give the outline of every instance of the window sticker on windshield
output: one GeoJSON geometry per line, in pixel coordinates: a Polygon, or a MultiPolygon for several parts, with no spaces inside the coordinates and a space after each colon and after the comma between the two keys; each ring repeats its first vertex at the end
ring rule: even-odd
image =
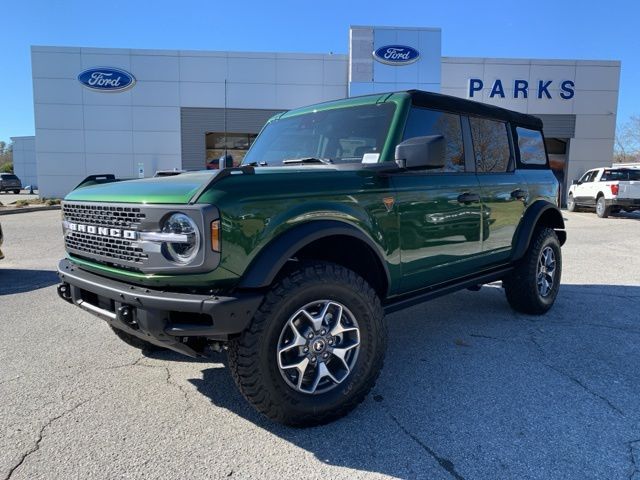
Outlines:
{"type": "Polygon", "coordinates": [[[378,163],[379,158],[380,154],[378,153],[365,153],[363,156],[361,164],[373,164],[378,163]]]}

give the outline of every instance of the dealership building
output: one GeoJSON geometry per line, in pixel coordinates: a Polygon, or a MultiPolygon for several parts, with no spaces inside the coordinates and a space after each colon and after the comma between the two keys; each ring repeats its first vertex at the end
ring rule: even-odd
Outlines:
{"type": "Polygon", "coordinates": [[[16,171],[27,171],[36,180],[42,197],[62,197],[89,174],[115,173],[118,177],[152,176],[159,169],[201,169],[228,150],[237,163],[267,120],[277,112],[309,104],[365,94],[410,89],[419,89],[458,96],[535,115],[543,120],[548,152],[555,169],[564,171],[564,179],[574,179],[587,169],[612,163],[621,62],[608,60],[558,60],[445,57],[441,56],[441,29],[354,26],[349,31],[348,54],[238,52],[128,49],[39,46],[31,48],[36,141],[20,136],[21,154],[16,157],[16,171]]]}

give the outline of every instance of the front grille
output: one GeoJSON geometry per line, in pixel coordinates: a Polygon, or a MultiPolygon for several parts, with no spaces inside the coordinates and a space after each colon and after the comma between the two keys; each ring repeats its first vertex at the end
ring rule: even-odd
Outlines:
{"type": "Polygon", "coordinates": [[[100,256],[115,260],[119,260],[136,263],[143,263],[148,257],[141,248],[137,247],[132,241],[76,232],[68,232],[65,241],[67,248],[82,252],[100,256]]]}
{"type": "MultiPolygon", "coordinates": [[[[93,259],[105,263],[134,267],[143,265],[149,257],[135,240],[112,237],[85,232],[67,230],[65,237],[65,244],[68,251],[77,255],[93,259]]],[[[137,230],[139,225],[147,216],[137,207],[88,203],[71,203],[65,202],[62,207],[64,219],[73,223],[101,227],[116,228],[124,230],[137,230]]]]}
{"type": "Polygon", "coordinates": [[[63,212],[64,218],[71,222],[87,224],[99,226],[108,226],[122,228],[133,228],[140,224],[146,217],[140,208],[94,204],[85,204],[65,203],[63,206],[63,212]]]}

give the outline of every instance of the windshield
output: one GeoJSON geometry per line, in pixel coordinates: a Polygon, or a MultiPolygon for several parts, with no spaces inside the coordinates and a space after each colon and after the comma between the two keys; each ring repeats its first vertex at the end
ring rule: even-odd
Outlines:
{"type": "Polygon", "coordinates": [[[337,163],[362,162],[364,154],[374,154],[367,158],[367,162],[377,162],[385,142],[395,108],[393,103],[378,104],[339,108],[313,112],[276,120],[268,124],[256,140],[243,160],[244,165],[250,164],[276,166],[288,164],[287,160],[299,160],[301,163],[310,159],[317,159],[326,163],[337,163]]]}

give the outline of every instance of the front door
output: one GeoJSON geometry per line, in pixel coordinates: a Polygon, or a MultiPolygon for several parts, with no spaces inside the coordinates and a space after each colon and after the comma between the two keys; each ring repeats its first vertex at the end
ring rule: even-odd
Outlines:
{"type": "Polygon", "coordinates": [[[402,275],[402,290],[407,292],[464,276],[476,270],[476,261],[481,251],[481,193],[478,180],[472,167],[468,169],[469,157],[465,158],[461,120],[459,115],[451,114],[412,106],[407,123],[404,139],[427,135],[443,135],[445,142],[445,164],[443,168],[401,172],[391,176],[396,192],[396,205],[399,214],[402,275]]]}
{"type": "Polygon", "coordinates": [[[595,194],[598,192],[594,192],[594,180],[599,170],[592,170],[585,173],[580,179],[575,186],[573,194],[574,194],[574,199],[577,204],[593,206],[595,203],[595,194]]]}

